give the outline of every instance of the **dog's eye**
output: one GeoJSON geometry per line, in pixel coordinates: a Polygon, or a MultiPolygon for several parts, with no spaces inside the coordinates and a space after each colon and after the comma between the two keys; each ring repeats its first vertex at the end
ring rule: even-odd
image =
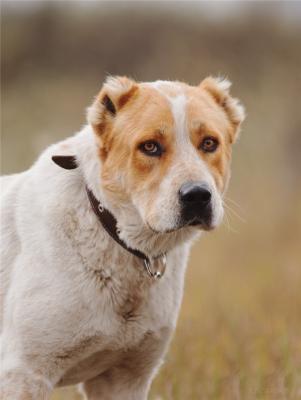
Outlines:
{"type": "Polygon", "coordinates": [[[163,151],[161,145],[155,141],[147,141],[141,144],[140,143],[139,149],[144,153],[150,156],[159,156],[161,155],[163,151]]]}
{"type": "Polygon", "coordinates": [[[207,136],[209,137],[205,137],[201,143],[200,148],[205,152],[214,152],[217,148],[219,144],[217,139],[213,138],[215,137],[207,136]]]}

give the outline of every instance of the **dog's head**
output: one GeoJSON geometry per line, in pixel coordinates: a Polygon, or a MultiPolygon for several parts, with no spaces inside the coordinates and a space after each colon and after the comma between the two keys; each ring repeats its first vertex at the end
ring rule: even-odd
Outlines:
{"type": "Polygon", "coordinates": [[[97,137],[101,162],[101,188],[107,200],[123,222],[123,215],[131,215],[130,225],[139,220],[142,228],[159,234],[164,234],[181,230],[209,230],[217,226],[223,218],[222,195],[228,183],[230,172],[231,147],[238,135],[241,123],[244,118],[244,110],[237,100],[231,97],[229,93],[230,82],[210,77],[204,80],[197,86],[190,86],[179,82],[159,81],[152,83],[137,83],[125,77],[109,77],[93,104],[88,111],[88,121],[92,126],[97,137]]]}

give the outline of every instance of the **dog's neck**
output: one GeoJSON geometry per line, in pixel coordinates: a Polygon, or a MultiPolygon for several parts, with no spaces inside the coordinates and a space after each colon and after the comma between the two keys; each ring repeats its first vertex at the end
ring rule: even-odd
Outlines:
{"type": "Polygon", "coordinates": [[[176,246],[186,242],[196,236],[195,228],[187,228],[171,233],[157,233],[153,231],[144,224],[139,214],[132,203],[124,204],[120,207],[115,207],[110,203],[101,187],[101,171],[102,167],[98,152],[98,148],[97,139],[91,127],[87,125],[78,135],[79,142],[76,156],[79,165],[79,169],[83,177],[84,183],[97,199],[108,210],[113,214],[117,221],[117,226],[120,231],[120,238],[125,242],[128,247],[139,250],[151,258],[156,257],[161,254],[166,253],[176,246]]]}

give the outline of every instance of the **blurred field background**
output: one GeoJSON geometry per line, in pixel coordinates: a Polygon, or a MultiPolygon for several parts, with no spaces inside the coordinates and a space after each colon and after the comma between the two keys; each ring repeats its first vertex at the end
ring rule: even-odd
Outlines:
{"type": "MultiPolygon", "coordinates": [[[[68,1],[48,2],[2,1],[2,122],[2,173],[12,173],[28,168],[45,146],[73,133],[85,122],[85,109],[99,89],[106,74],[128,75],[138,80],[177,79],[196,84],[207,75],[224,75],[234,82],[233,93],[244,102],[248,115],[241,138],[234,151],[232,180],[226,197],[227,213],[223,226],[215,232],[206,235],[194,248],[187,275],[185,295],[177,330],[165,363],[152,387],[151,400],[206,400],[301,399],[301,50],[301,2],[120,2],[68,1]]],[[[75,400],[80,398],[72,387],[56,391],[51,400],[75,400]]]]}

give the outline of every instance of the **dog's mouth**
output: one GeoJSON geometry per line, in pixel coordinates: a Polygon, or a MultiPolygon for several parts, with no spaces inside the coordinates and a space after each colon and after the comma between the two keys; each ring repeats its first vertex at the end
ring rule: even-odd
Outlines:
{"type": "Polygon", "coordinates": [[[196,218],[194,218],[188,221],[181,221],[176,227],[164,230],[158,230],[156,229],[147,222],[146,224],[149,229],[154,233],[158,235],[170,234],[175,233],[186,228],[194,228],[197,230],[209,231],[213,229],[214,229],[214,227],[211,222],[202,219],[196,218]]]}
{"type": "Polygon", "coordinates": [[[183,223],[183,227],[191,226],[192,227],[196,227],[197,229],[202,230],[208,231],[213,229],[214,228],[211,222],[212,221],[208,221],[201,219],[197,218],[193,218],[193,219],[184,224],[183,223]]]}

